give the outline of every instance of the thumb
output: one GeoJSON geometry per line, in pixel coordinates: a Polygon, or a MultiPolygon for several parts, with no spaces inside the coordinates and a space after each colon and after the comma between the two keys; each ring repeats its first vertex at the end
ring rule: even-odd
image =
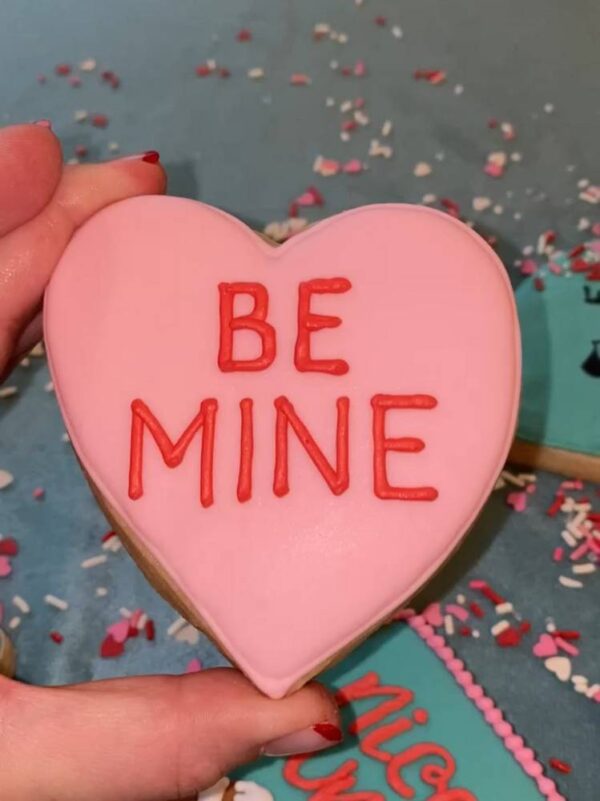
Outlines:
{"type": "Polygon", "coordinates": [[[238,671],[225,668],[184,676],[155,676],[105,681],[59,688],[28,687],[5,679],[0,680],[0,763],[3,767],[2,786],[12,801],[46,801],[57,798],[66,801],[167,801],[192,797],[200,790],[211,786],[234,767],[261,756],[317,751],[340,741],[338,708],[322,686],[314,682],[285,699],[273,700],[264,696],[238,671]]]}

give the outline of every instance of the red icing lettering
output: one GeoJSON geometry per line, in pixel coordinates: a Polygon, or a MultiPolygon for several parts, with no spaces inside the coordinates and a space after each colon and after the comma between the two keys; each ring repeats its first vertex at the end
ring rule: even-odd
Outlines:
{"type": "Polygon", "coordinates": [[[218,366],[223,372],[246,371],[259,371],[268,368],[272,363],[276,354],[276,336],[274,327],[266,322],[268,311],[268,293],[265,287],[260,283],[237,282],[219,284],[220,302],[220,340],[218,356],[218,366]],[[252,331],[260,337],[262,350],[260,355],[253,359],[239,360],[233,359],[233,346],[234,332],[243,329],[252,331]],[[254,307],[250,314],[234,317],[234,299],[237,294],[249,294],[254,300],[254,307]]]}
{"type": "Polygon", "coordinates": [[[455,762],[451,754],[442,746],[432,743],[418,743],[409,747],[404,751],[394,756],[388,764],[386,773],[388,782],[394,791],[402,798],[411,799],[416,795],[413,788],[407,784],[402,775],[402,771],[406,766],[411,765],[415,762],[424,758],[434,756],[444,760],[444,766],[436,764],[424,766],[421,770],[420,775],[423,782],[433,787],[438,793],[447,790],[448,784],[455,772],[455,762]]]}
{"type": "Polygon", "coordinates": [[[304,777],[300,772],[300,768],[311,758],[310,755],[296,755],[287,759],[284,765],[283,772],[284,779],[293,786],[299,789],[309,791],[318,789],[333,782],[345,779],[355,772],[358,767],[358,762],[355,760],[349,760],[345,762],[333,772],[326,777],[310,778],[304,777]]]}
{"type": "Polygon", "coordinates": [[[382,499],[391,499],[407,501],[434,501],[438,496],[438,492],[435,488],[426,486],[420,487],[399,487],[390,485],[387,475],[386,460],[388,451],[416,453],[424,449],[425,443],[420,439],[412,437],[388,438],[385,433],[385,417],[388,410],[393,409],[406,409],[429,410],[435,408],[437,400],[429,395],[391,395],[377,394],[370,400],[373,408],[373,431],[374,453],[373,461],[374,477],[374,491],[376,496],[382,499]]]}
{"type": "Polygon", "coordinates": [[[335,328],[342,324],[341,318],[334,316],[315,314],[310,311],[311,295],[316,294],[337,294],[347,292],[351,287],[350,281],[344,278],[333,278],[331,279],[315,279],[300,283],[299,288],[298,317],[298,331],[294,354],[294,362],[297,369],[302,372],[322,372],[338,376],[347,373],[349,369],[348,363],[342,359],[312,359],[310,335],[325,328],[335,328]]]}
{"type": "Polygon", "coordinates": [[[285,396],[279,396],[274,402],[277,412],[275,438],[276,443],[275,458],[274,483],[273,488],[276,495],[281,497],[289,493],[288,470],[288,424],[293,429],[300,442],[334,494],[339,495],[349,487],[348,444],[348,432],[349,398],[341,397],[337,399],[336,468],[333,469],[310,433],[296,413],[292,404],[285,396]]]}
{"type": "Polygon", "coordinates": [[[339,706],[343,707],[351,702],[367,698],[392,696],[391,700],[384,702],[378,706],[356,717],[348,729],[352,733],[358,733],[383,719],[393,712],[400,710],[413,701],[414,695],[410,690],[401,687],[381,685],[379,676],[374,672],[369,672],[362,678],[341,689],[336,695],[336,700],[339,706]]]}
{"type": "Polygon", "coordinates": [[[237,497],[240,502],[245,502],[251,498],[252,490],[252,471],[253,451],[254,447],[253,440],[253,402],[250,398],[245,398],[240,402],[241,418],[240,466],[239,470],[237,490],[237,497]]]}
{"type": "Polygon", "coordinates": [[[206,399],[202,401],[199,412],[193,419],[175,443],[171,440],[158,420],[142,400],[136,399],[131,403],[132,416],[129,476],[129,497],[135,501],[143,495],[143,450],[144,426],[152,434],[166,465],[172,468],[178,466],[182,461],[189,445],[196,434],[202,429],[201,463],[200,470],[200,499],[202,506],[207,507],[213,503],[213,465],[215,426],[215,421],[218,405],[216,399],[206,399]]]}
{"type": "Polygon", "coordinates": [[[391,760],[392,756],[390,753],[379,748],[381,743],[392,738],[403,734],[410,730],[414,724],[424,725],[428,720],[428,716],[426,711],[422,709],[415,709],[412,714],[412,720],[408,717],[401,717],[391,723],[382,726],[366,734],[360,744],[361,751],[366,755],[383,762],[387,762],[391,760]]]}

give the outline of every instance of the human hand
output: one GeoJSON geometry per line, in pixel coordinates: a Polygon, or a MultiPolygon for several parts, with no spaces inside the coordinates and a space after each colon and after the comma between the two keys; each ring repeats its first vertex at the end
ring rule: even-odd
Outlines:
{"type": "MultiPolygon", "coordinates": [[[[0,785],[2,798],[12,801],[167,801],[194,797],[199,790],[210,786],[235,766],[265,753],[276,755],[319,750],[339,740],[338,707],[322,687],[313,683],[280,702],[263,697],[237,670],[219,669],[183,676],[154,676],[112,680],[55,688],[29,687],[0,676],[0,785]]],[[[93,214],[112,202],[136,195],[163,192],[167,181],[155,155],[143,154],[102,164],[63,166],[60,144],[46,124],[31,124],[0,129],[0,377],[6,376],[14,364],[41,338],[41,312],[43,292],[55,266],[74,231],[93,214]]]]}

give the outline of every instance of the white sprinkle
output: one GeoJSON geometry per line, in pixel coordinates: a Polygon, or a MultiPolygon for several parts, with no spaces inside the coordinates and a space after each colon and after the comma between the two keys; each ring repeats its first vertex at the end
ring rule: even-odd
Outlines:
{"type": "Polygon", "coordinates": [[[110,141],[112,142],[109,142],[107,148],[110,153],[114,153],[120,151],[120,144],[114,141],[110,141]]]}
{"type": "Polygon", "coordinates": [[[498,478],[494,487],[494,491],[496,491],[502,489],[506,486],[506,483],[502,477],[498,477],[498,478]]]}
{"type": "Polygon", "coordinates": [[[124,618],[130,618],[132,614],[132,612],[128,609],[124,607],[119,608],[119,614],[124,618]]]}
{"type": "Polygon", "coordinates": [[[348,34],[344,33],[339,33],[338,36],[338,42],[341,44],[346,44],[349,40],[349,38],[348,34]]]}
{"type": "Polygon", "coordinates": [[[555,108],[554,104],[550,103],[546,103],[543,108],[544,108],[544,112],[550,114],[554,112],[555,108]]]}
{"type": "Polygon", "coordinates": [[[91,72],[96,69],[97,63],[95,59],[91,58],[88,58],[80,62],[79,67],[82,71],[87,72],[91,72]]]}
{"type": "Polygon", "coordinates": [[[167,636],[173,636],[188,624],[182,617],[178,617],[167,629],[167,636]]]}
{"type": "Polygon", "coordinates": [[[346,113],[352,110],[353,106],[353,102],[350,100],[344,100],[340,105],[340,112],[342,113],[346,113]]]}
{"type": "Polygon", "coordinates": [[[454,634],[455,630],[453,617],[449,614],[444,616],[444,627],[446,635],[450,636],[454,634]]]}
{"type": "Polygon", "coordinates": [[[561,536],[566,543],[572,548],[576,547],[577,542],[575,538],[569,531],[565,529],[561,532],[561,536]]]}
{"type": "Polygon", "coordinates": [[[517,163],[522,161],[522,154],[519,152],[512,152],[510,156],[511,161],[517,163]]]}
{"type": "Polygon", "coordinates": [[[403,32],[400,26],[399,25],[395,25],[391,28],[391,32],[393,36],[393,37],[399,40],[403,38],[403,32]]]}
{"type": "Polygon", "coordinates": [[[208,59],[206,63],[206,64],[211,71],[214,71],[216,68],[216,61],[213,59],[208,59]]]}
{"type": "Polygon", "coordinates": [[[325,105],[329,108],[334,107],[336,103],[334,98],[332,97],[327,97],[325,105]]]}
{"type": "Polygon", "coordinates": [[[40,358],[45,356],[45,351],[44,346],[42,341],[40,341],[29,351],[29,356],[35,358],[40,358]]]}
{"type": "Polygon", "coordinates": [[[464,594],[460,593],[456,596],[456,602],[460,605],[464,605],[466,602],[466,597],[464,594]]]}
{"type": "Polygon", "coordinates": [[[97,586],[95,593],[97,597],[105,597],[108,593],[108,591],[106,587],[99,586],[98,588],[97,586]]]}
{"type": "Polygon", "coordinates": [[[495,610],[498,615],[502,615],[512,613],[514,610],[512,603],[508,602],[505,602],[500,604],[496,605],[495,610]]]}
{"type": "Polygon", "coordinates": [[[26,614],[30,613],[31,610],[29,605],[20,595],[15,595],[12,600],[14,606],[18,608],[21,613],[26,614]]]}
{"type": "Polygon", "coordinates": [[[148,620],[148,616],[146,613],[142,613],[139,618],[137,622],[137,629],[140,630],[144,629],[145,626],[148,620]]]}
{"type": "Polygon", "coordinates": [[[75,110],[73,117],[74,117],[74,121],[78,123],[82,123],[87,120],[88,116],[88,112],[84,110],[77,110],[76,112],[75,110]]]}
{"type": "Polygon", "coordinates": [[[429,205],[437,201],[437,197],[435,194],[429,193],[425,194],[422,198],[422,203],[426,205],[429,205]]]}
{"type": "Polygon", "coordinates": [[[504,209],[502,205],[498,204],[494,206],[492,210],[495,215],[500,215],[503,213],[504,209]]]}
{"type": "Polygon", "coordinates": [[[454,88],[454,94],[459,96],[463,94],[464,90],[464,86],[461,84],[456,84],[454,88]]]}
{"type": "Polygon", "coordinates": [[[583,217],[579,219],[577,226],[577,230],[580,231],[584,231],[589,229],[591,225],[590,219],[583,217]]]}
{"type": "Polygon", "coordinates": [[[584,575],[594,573],[597,569],[595,565],[589,562],[588,563],[576,564],[572,566],[572,573],[579,575],[584,575]]]}
{"type": "Polygon", "coordinates": [[[559,581],[562,586],[569,588],[578,589],[584,586],[582,582],[578,580],[565,576],[559,576],[559,581]]]}
{"type": "Polygon", "coordinates": [[[518,476],[520,478],[526,482],[530,483],[534,483],[537,481],[537,477],[535,474],[525,473],[519,473],[518,476]]]}
{"type": "Polygon", "coordinates": [[[370,120],[368,116],[361,110],[355,110],[353,115],[356,122],[363,127],[369,124],[370,120]]]}
{"type": "Polygon", "coordinates": [[[81,567],[85,569],[91,568],[107,562],[107,557],[104,553],[96,556],[89,558],[81,562],[81,567]]]}
{"type": "Polygon", "coordinates": [[[27,356],[20,361],[20,366],[26,368],[30,366],[30,360],[27,356]]]}
{"type": "Polygon", "coordinates": [[[432,168],[430,164],[426,162],[419,162],[414,166],[413,173],[416,177],[425,177],[432,173],[432,168]]]}
{"type": "Polygon", "coordinates": [[[471,636],[476,639],[480,638],[480,634],[479,630],[475,629],[473,629],[471,633],[471,636]]]}
{"type": "Polygon", "coordinates": [[[13,483],[14,479],[13,475],[8,471],[0,468],[0,490],[5,489],[13,483]]]}
{"type": "Polygon", "coordinates": [[[340,140],[343,142],[349,142],[351,137],[350,138],[350,133],[346,131],[341,131],[340,134],[340,140]]]}
{"type": "Polygon", "coordinates": [[[572,509],[579,513],[583,512],[587,514],[587,513],[591,511],[592,507],[590,503],[574,503],[572,509]]]}
{"type": "Polygon", "coordinates": [[[49,393],[55,392],[54,391],[54,386],[52,381],[48,381],[44,386],[44,390],[49,393]]]}
{"type": "Polygon", "coordinates": [[[483,211],[487,209],[491,206],[492,202],[489,197],[478,196],[473,198],[472,202],[472,206],[474,211],[483,211]]]}
{"type": "Polygon", "coordinates": [[[389,136],[392,132],[393,128],[393,124],[391,120],[387,119],[383,124],[381,130],[381,134],[384,138],[385,137],[389,136]]]}
{"type": "Polygon", "coordinates": [[[13,630],[19,627],[21,623],[21,618],[18,616],[13,616],[15,617],[11,618],[8,624],[8,629],[13,630]]]}
{"type": "Polygon", "coordinates": [[[500,620],[493,626],[492,626],[490,630],[492,635],[495,637],[497,636],[505,630],[510,628],[510,623],[506,620],[500,620]]]}
{"type": "Polygon", "coordinates": [[[585,685],[587,688],[588,682],[588,678],[581,674],[575,674],[571,676],[571,682],[575,685],[585,685]]]}
{"type": "Polygon", "coordinates": [[[192,626],[188,624],[175,634],[175,639],[180,642],[185,642],[191,645],[195,645],[198,643],[200,636],[198,630],[192,626]]]}
{"type": "Polygon", "coordinates": [[[9,398],[15,396],[18,392],[18,387],[14,386],[6,386],[4,387],[0,387],[0,399],[4,399],[9,398]]]}
{"type": "Polygon", "coordinates": [[[51,594],[44,595],[44,602],[48,605],[53,607],[61,611],[65,611],[69,608],[69,604],[66,601],[51,594]]]}
{"type": "Polygon", "coordinates": [[[574,685],[574,689],[576,693],[582,694],[586,694],[587,696],[587,690],[588,690],[587,686],[582,684],[577,684],[579,685],[574,685]]]}
{"type": "Polygon", "coordinates": [[[339,66],[339,62],[335,60],[331,60],[333,61],[330,61],[330,68],[335,71],[336,70],[337,70],[339,66]]]}
{"type": "Polygon", "coordinates": [[[516,486],[521,487],[525,487],[526,483],[524,479],[519,476],[515,475],[507,470],[503,470],[501,473],[501,477],[508,482],[516,486]]]}
{"type": "Polygon", "coordinates": [[[264,77],[265,73],[263,68],[259,67],[255,67],[250,69],[246,72],[249,79],[256,80],[260,80],[264,77]]]}

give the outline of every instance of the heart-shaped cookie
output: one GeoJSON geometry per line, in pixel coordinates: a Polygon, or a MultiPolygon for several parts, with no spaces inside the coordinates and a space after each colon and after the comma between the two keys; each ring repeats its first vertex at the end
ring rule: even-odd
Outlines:
{"type": "Polygon", "coordinates": [[[478,236],[453,218],[420,206],[384,205],[355,209],[320,223],[276,249],[224,212],[187,199],[148,197],[125,201],[100,212],[75,235],[52,279],[45,302],[45,333],[54,383],[71,439],[99,500],[152,580],[194,624],[203,627],[262,690],[275,698],[293,689],[367,634],[405,602],[451,554],[481,508],[503,464],[513,432],[519,388],[519,337],[512,292],[500,261],[478,236]]]}

